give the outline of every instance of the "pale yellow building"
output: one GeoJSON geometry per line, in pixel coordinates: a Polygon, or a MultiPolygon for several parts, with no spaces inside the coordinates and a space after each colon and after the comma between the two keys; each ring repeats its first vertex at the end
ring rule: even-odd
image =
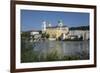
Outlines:
{"type": "Polygon", "coordinates": [[[45,31],[47,35],[48,33],[50,38],[54,38],[58,39],[58,38],[63,36],[63,34],[67,34],[69,31],[68,27],[66,26],[56,26],[52,27],[46,27],[46,31],[45,31]]]}
{"type": "Polygon", "coordinates": [[[44,20],[43,25],[42,29],[43,27],[42,31],[46,33],[47,34],[49,34],[49,38],[53,38],[58,39],[59,37],[63,39],[65,39],[65,35],[69,32],[69,28],[68,27],[63,25],[62,21],[60,21],[62,20],[58,21],[58,25],[56,26],[51,26],[51,25],[50,23],[48,27],[47,25],[48,25],[44,20]]]}

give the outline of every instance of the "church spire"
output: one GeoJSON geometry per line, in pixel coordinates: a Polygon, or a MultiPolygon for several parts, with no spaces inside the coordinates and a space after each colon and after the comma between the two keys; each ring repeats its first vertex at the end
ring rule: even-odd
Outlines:
{"type": "Polygon", "coordinates": [[[59,20],[58,22],[58,26],[61,26],[59,27],[63,26],[63,24],[62,20],[59,20]]]}
{"type": "Polygon", "coordinates": [[[49,22],[48,21],[48,26],[51,27],[51,23],[49,22]]]}
{"type": "Polygon", "coordinates": [[[42,27],[42,31],[45,31],[46,29],[46,21],[41,22],[43,23],[42,27]]]}

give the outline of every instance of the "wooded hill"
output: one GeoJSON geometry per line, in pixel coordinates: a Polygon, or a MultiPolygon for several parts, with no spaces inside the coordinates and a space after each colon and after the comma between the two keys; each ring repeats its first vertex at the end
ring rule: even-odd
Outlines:
{"type": "Polygon", "coordinates": [[[79,26],[77,27],[70,27],[69,30],[89,30],[89,26],[79,26]]]}

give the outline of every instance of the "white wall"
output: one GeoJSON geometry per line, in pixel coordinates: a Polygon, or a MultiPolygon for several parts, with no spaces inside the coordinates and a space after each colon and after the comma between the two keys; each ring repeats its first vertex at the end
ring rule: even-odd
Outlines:
{"type": "MultiPolygon", "coordinates": [[[[10,0],[0,0],[0,73],[10,73],[9,68],[10,70],[10,0]]],[[[97,39],[98,44],[96,45],[98,45],[97,48],[98,52],[97,50],[97,67],[95,68],[90,68],[74,69],[70,69],[66,70],[68,69],[62,70],[56,70],[48,71],[34,72],[35,73],[57,73],[55,72],[60,73],[99,73],[100,71],[100,56],[99,58],[100,54],[100,48],[99,44],[100,38],[97,39]]],[[[97,25],[98,23],[97,27],[98,31],[97,29],[98,33],[97,31],[98,34],[98,37],[100,37],[100,32],[99,34],[100,28],[100,0],[33,0],[36,1],[41,1],[50,2],[63,3],[67,3],[80,4],[84,4],[91,5],[89,4],[96,5],[97,5],[97,25]]],[[[32,71],[31,73],[33,73],[32,71]]]]}

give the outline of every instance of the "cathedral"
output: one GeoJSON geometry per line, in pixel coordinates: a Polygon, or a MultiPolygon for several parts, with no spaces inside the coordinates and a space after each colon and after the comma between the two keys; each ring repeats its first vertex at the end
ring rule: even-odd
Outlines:
{"type": "Polygon", "coordinates": [[[49,34],[50,38],[49,36],[49,39],[56,39],[60,38],[65,39],[67,37],[64,35],[67,35],[69,31],[69,28],[63,24],[64,23],[60,20],[59,20],[57,25],[56,26],[52,26],[50,23],[48,25],[46,21],[43,21],[42,32],[46,32],[44,33],[49,34]]]}

